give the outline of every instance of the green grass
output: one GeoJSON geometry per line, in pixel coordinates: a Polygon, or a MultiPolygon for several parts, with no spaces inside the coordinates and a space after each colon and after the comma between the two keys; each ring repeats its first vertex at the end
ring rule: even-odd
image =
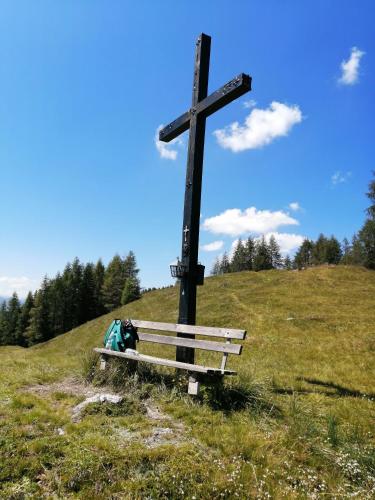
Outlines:
{"type": "MultiPolygon", "coordinates": [[[[197,325],[244,327],[248,332],[242,356],[229,356],[228,367],[238,371],[238,376],[226,380],[224,386],[204,386],[200,398],[195,400],[186,396],[186,382],[167,369],[159,370],[142,367],[138,375],[129,374],[123,362],[113,362],[105,376],[95,369],[92,348],[100,345],[105,330],[114,317],[175,322],[178,310],[178,287],[148,293],[140,300],[80,327],[47,343],[28,349],[10,347],[0,348],[0,498],[238,498],[375,498],[375,273],[361,268],[343,267],[321,267],[304,271],[240,273],[207,279],[204,287],[199,288],[197,325]],[[69,390],[69,380],[90,379],[90,387],[105,384],[125,394],[124,404],[118,408],[93,405],[87,408],[80,423],[71,423],[70,411],[83,397],[69,390]],[[144,404],[150,400],[171,418],[170,422],[183,437],[180,443],[146,447],[145,442],[160,423],[148,419],[144,404]],[[138,438],[131,441],[122,437],[128,431],[138,438]],[[30,390],[34,386],[45,388],[38,391],[30,390]]],[[[173,350],[147,345],[143,352],[173,356],[173,350]]],[[[196,360],[219,364],[218,355],[199,352],[196,360]]]]}

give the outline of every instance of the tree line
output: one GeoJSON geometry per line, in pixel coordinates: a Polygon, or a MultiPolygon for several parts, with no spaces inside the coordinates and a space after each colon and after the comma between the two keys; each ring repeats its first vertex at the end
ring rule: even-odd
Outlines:
{"type": "Polygon", "coordinates": [[[77,257],[73,262],[66,265],[64,271],[51,279],[45,277],[39,289],[35,293],[29,292],[22,305],[16,293],[7,301],[3,302],[0,307],[0,345],[11,345],[30,346],[50,339],[114,309],[139,298],[141,293],[138,275],[139,271],[134,253],[130,251],[125,258],[115,255],[106,268],[100,259],[95,265],[92,263],[82,264],[77,257]]]}
{"type": "Polygon", "coordinates": [[[370,201],[370,205],[366,211],[367,216],[361,229],[352,237],[350,242],[346,237],[340,246],[334,236],[329,239],[321,235],[316,242],[305,239],[295,256],[294,261],[294,266],[298,269],[324,263],[352,265],[360,265],[370,269],[375,269],[375,178],[369,184],[369,189],[366,194],[370,201]]]}
{"type": "Polygon", "coordinates": [[[216,275],[230,272],[247,271],[258,271],[270,269],[301,269],[312,266],[326,264],[362,265],[370,269],[375,269],[375,179],[370,182],[367,195],[372,203],[366,211],[367,217],[361,229],[355,234],[350,242],[345,238],[341,244],[335,236],[327,237],[321,233],[316,241],[305,239],[295,254],[293,259],[289,256],[282,257],[279,246],[274,236],[270,237],[268,243],[264,237],[256,239],[250,237],[244,241],[239,239],[231,256],[226,253],[220,258],[215,259],[211,274],[216,275]]]}
{"type": "Polygon", "coordinates": [[[273,234],[267,242],[264,236],[256,240],[251,237],[244,241],[240,238],[235,246],[233,253],[231,257],[225,252],[221,258],[217,257],[211,271],[212,276],[231,272],[250,271],[256,271],[281,268],[285,266],[285,259],[282,258],[279,246],[273,234]]]}

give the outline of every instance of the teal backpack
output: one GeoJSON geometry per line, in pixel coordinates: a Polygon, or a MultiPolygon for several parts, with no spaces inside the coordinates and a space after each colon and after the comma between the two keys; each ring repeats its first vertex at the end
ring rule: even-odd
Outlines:
{"type": "Polygon", "coordinates": [[[111,324],[107,330],[105,334],[103,343],[105,348],[111,350],[123,352],[128,348],[132,349],[136,349],[136,343],[139,339],[138,337],[137,330],[132,324],[130,320],[121,321],[120,319],[115,319],[111,324]]]}

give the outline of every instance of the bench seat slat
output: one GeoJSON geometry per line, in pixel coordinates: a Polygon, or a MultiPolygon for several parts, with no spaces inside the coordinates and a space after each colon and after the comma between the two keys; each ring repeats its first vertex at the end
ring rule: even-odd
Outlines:
{"type": "Polygon", "coordinates": [[[94,351],[105,355],[112,356],[129,359],[137,361],[142,361],[154,364],[159,365],[167,366],[175,368],[184,369],[191,372],[205,373],[206,374],[235,375],[237,372],[230,370],[222,370],[219,368],[214,368],[201,365],[190,364],[162,358],[159,358],[142,354],[134,355],[136,354],[130,354],[123,352],[114,351],[102,348],[95,348],[94,351]]]}
{"type": "Polygon", "coordinates": [[[176,346],[180,346],[194,348],[211,351],[241,355],[242,346],[237,344],[228,344],[221,342],[217,342],[202,340],[198,340],[185,338],[154,334],[144,333],[139,332],[138,335],[140,340],[143,341],[176,346]]]}
{"type": "Polygon", "coordinates": [[[244,340],[246,336],[246,331],[237,329],[221,328],[191,325],[167,323],[147,321],[132,319],[133,326],[140,328],[178,333],[182,333],[207,336],[244,340]]]}

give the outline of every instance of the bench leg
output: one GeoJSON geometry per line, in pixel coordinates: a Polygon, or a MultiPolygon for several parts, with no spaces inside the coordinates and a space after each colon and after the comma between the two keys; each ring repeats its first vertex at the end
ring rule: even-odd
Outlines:
{"type": "Polygon", "coordinates": [[[106,365],[107,363],[106,358],[105,356],[101,356],[100,359],[100,370],[103,371],[106,369],[106,365]]]}
{"type": "Polygon", "coordinates": [[[199,382],[197,379],[196,375],[191,375],[189,376],[188,389],[188,394],[193,395],[198,395],[200,386],[199,382]]]}

